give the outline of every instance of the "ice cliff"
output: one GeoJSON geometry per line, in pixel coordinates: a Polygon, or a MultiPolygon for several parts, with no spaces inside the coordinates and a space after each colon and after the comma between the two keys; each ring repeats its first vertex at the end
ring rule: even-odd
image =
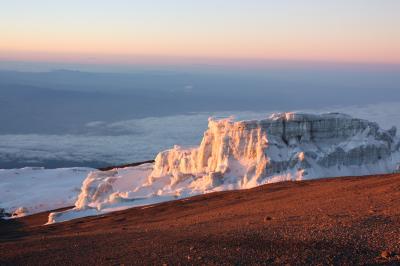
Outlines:
{"type": "Polygon", "coordinates": [[[353,170],[359,170],[354,174],[362,174],[378,172],[391,172],[394,166],[391,156],[399,149],[399,144],[396,138],[396,127],[387,131],[380,129],[376,123],[354,118],[347,115],[334,113],[318,115],[295,113],[282,113],[273,115],[268,119],[257,121],[246,121],[234,122],[230,120],[211,121],[199,147],[194,149],[182,149],[178,147],[159,153],[156,158],[155,167],[149,178],[150,182],[166,175],[170,176],[172,184],[187,179],[207,179],[207,187],[213,187],[226,182],[234,184],[239,188],[250,187],[273,179],[278,176],[288,179],[300,180],[309,177],[336,176],[342,174],[352,174],[353,170]]]}
{"type": "Polygon", "coordinates": [[[265,183],[289,180],[299,180],[326,177],[388,173],[396,171],[400,160],[399,151],[400,144],[394,127],[389,130],[383,130],[376,123],[337,113],[321,114],[321,115],[298,113],[279,113],[263,120],[243,121],[236,122],[230,119],[216,120],[210,119],[207,129],[199,146],[195,148],[183,149],[176,145],[173,149],[161,152],[157,155],[154,165],[147,165],[125,169],[116,169],[106,172],[94,172],[88,175],[83,185],[82,190],[74,210],[50,215],[49,222],[60,221],[80,216],[85,210],[91,213],[99,213],[112,210],[116,206],[136,206],[204,193],[223,190],[249,188],[265,183]]]}

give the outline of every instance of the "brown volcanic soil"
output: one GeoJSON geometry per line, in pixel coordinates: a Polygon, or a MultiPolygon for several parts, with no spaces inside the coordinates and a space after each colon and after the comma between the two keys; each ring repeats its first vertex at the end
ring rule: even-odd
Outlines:
{"type": "Polygon", "coordinates": [[[399,265],[400,243],[400,175],[390,175],[328,179],[313,181],[277,183],[247,190],[216,193],[155,205],[151,207],[139,207],[102,216],[86,218],[58,224],[43,226],[47,219],[47,212],[11,221],[2,221],[0,225],[0,264],[35,264],[39,265],[52,264],[70,264],[74,265],[101,264],[113,265],[120,264],[154,265],[201,264],[212,265],[229,264],[300,264],[304,265],[317,264],[386,264],[399,265]],[[388,254],[381,255],[381,251],[388,251],[388,254]]]}

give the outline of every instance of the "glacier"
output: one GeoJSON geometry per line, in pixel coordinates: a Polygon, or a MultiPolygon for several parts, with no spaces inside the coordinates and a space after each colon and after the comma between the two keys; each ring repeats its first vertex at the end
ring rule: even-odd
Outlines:
{"type": "Polygon", "coordinates": [[[381,129],[377,123],[339,113],[313,114],[292,112],[288,113],[276,113],[265,119],[258,120],[238,121],[232,119],[210,120],[199,147],[183,148],[176,146],[172,149],[160,152],[156,157],[154,164],[144,164],[136,167],[118,168],[103,172],[95,170],[89,174],[83,183],[80,194],[73,209],[60,212],[54,212],[49,215],[48,224],[91,215],[96,215],[137,206],[142,206],[170,200],[186,198],[190,196],[224,190],[245,189],[268,183],[284,181],[295,181],[319,178],[390,173],[399,171],[400,153],[400,143],[395,126],[388,130],[381,129]]]}

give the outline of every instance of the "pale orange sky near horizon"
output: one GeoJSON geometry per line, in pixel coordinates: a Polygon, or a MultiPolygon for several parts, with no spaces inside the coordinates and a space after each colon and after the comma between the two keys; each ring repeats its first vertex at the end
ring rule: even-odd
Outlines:
{"type": "Polygon", "coordinates": [[[241,1],[209,0],[199,1],[189,0],[184,2],[177,0],[151,1],[135,1],[119,0],[115,1],[41,0],[29,2],[20,0],[3,3],[0,12],[0,60],[41,61],[66,61],[100,63],[118,63],[155,62],[204,59],[256,59],[383,63],[400,63],[400,1],[392,0],[360,0],[348,1],[340,0],[325,2],[308,0],[290,1],[259,1],[255,0],[241,1]]]}

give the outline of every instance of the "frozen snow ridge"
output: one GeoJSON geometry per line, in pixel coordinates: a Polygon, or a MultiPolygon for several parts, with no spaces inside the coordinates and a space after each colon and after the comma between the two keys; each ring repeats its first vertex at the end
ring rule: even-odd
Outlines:
{"type": "Polygon", "coordinates": [[[345,114],[331,113],[321,115],[298,113],[277,113],[266,119],[236,122],[231,119],[211,120],[198,148],[184,149],[177,146],[170,150],[160,152],[157,156],[154,164],[148,164],[137,167],[111,170],[107,172],[91,172],[83,183],[82,190],[73,210],[50,214],[49,223],[90,215],[98,214],[124,208],[143,205],[215,191],[250,188],[263,184],[273,182],[353,175],[359,175],[389,173],[396,171],[400,160],[399,151],[400,145],[395,126],[389,130],[382,130],[376,123],[354,118],[345,114]]]}

